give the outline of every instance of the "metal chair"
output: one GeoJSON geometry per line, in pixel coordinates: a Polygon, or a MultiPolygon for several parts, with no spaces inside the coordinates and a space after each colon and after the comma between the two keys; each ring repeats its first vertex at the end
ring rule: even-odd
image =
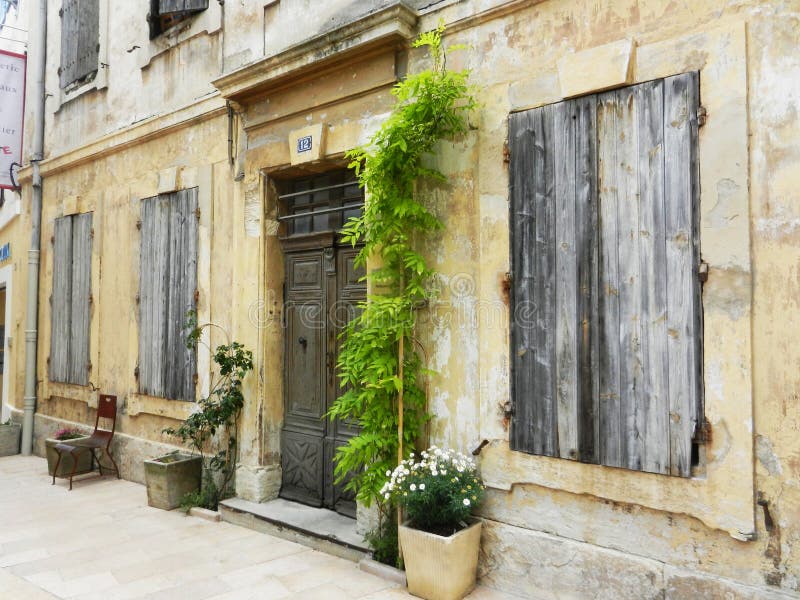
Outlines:
{"type": "Polygon", "coordinates": [[[69,476],[70,483],[69,490],[72,491],[72,482],[78,466],[78,458],[83,452],[90,451],[92,456],[92,466],[97,463],[100,477],[103,477],[103,466],[95,453],[96,449],[102,449],[113,465],[118,479],[120,475],[119,469],[110,452],[110,446],[115,432],[117,413],[117,397],[113,395],[101,394],[99,398],[96,421],[94,431],[86,440],[73,440],[55,445],[54,448],[58,456],[54,472],[52,484],[55,484],[56,474],[64,453],[68,453],[73,459],[73,468],[69,476]],[[111,420],[111,429],[109,430],[99,428],[101,418],[111,420]]]}

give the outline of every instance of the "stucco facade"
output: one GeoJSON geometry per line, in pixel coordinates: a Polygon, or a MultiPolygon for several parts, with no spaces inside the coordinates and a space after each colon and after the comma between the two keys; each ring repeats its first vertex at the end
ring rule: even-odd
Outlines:
{"type": "MultiPolygon", "coordinates": [[[[432,415],[428,441],[470,452],[484,443],[479,459],[488,494],[480,570],[483,583],[526,596],[636,598],[790,597],[800,592],[800,391],[796,377],[800,251],[798,200],[800,73],[800,4],[792,1],[543,0],[451,0],[406,4],[335,1],[320,9],[311,1],[215,3],[171,32],[149,41],[144,9],[129,3],[107,11],[108,0],[100,0],[100,67],[94,80],[69,93],[59,89],[59,2],[49,1],[47,105],[38,360],[37,453],[48,433],[65,422],[90,424],[96,395],[90,388],[48,381],[53,223],[57,216],[93,211],[90,382],[123,400],[117,451],[125,478],[142,480],[142,461],[169,446],[160,431],[189,414],[192,404],[138,395],[135,371],[138,348],[139,207],[140,199],[193,186],[199,189],[198,319],[218,323],[255,352],[256,370],[247,380],[236,493],[247,500],[264,501],[278,494],[284,394],[283,256],[278,236],[276,182],[296,174],[342,164],[344,152],[366,141],[392,108],[391,86],[401,77],[428,65],[423,50],[409,50],[409,40],[444,20],[447,43],[467,46],[448,57],[449,68],[469,68],[480,105],[467,136],[441,146],[432,161],[451,178],[449,187],[429,190],[431,205],[446,227],[424,250],[441,276],[440,298],[421,315],[420,336],[434,374],[426,383],[432,415]],[[700,100],[708,115],[699,132],[701,251],[709,273],[703,288],[705,413],[713,433],[693,478],[649,474],[515,452],[508,446],[509,316],[506,275],[509,270],[508,166],[504,155],[508,114],[569,97],[687,72],[700,71],[700,100]],[[290,151],[300,130],[325,131],[320,160],[293,166],[290,151]]],[[[22,409],[23,356],[11,351],[13,405],[22,409]]],[[[24,286],[13,286],[14,339],[23,340],[24,286]]],[[[198,395],[209,386],[210,354],[198,355],[198,395]]],[[[30,173],[24,172],[23,226],[29,222],[30,173]]],[[[15,255],[15,278],[23,282],[26,264],[15,255]]]]}

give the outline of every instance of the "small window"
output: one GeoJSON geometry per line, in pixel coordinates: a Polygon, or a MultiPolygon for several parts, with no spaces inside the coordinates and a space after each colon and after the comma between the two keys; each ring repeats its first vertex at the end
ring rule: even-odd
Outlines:
{"type": "Polygon", "coordinates": [[[306,177],[279,183],[279,220],[282,224],[282,235],[297,235],[339,231],[349,218],[358,216],[363,212],[364,195],[353,172],[349,170],[339,170],[310,177],[306,177]]]}
{"type": "Polygon", "coordinates": [[[186,328],[187,312],[196,310],[198,235],[198,198],[197,187],[142,200],[141,206],[141,235],[139,301],[139,345],[138,384],[140,393],[165,398],[191,401],[195,398],[196,351],[186,347],[186,328]]]}
{"type": "Polygon", "coordinates": [[[51,302],[51,343],[49,368],[51,381],[83,385],[88,385],[89,356],[92,234],[92,213],[87,213],[56,218],[53,240],[53,280],[51,302]]]}
{"type": "Polygon", "coordinates": [[[513,413],[510,436],[512,450],[655,473],[690,476],[695,450],[693,440],[702,424],[702,317],[699,266],[699,185],[697,162],[699,74],[688,73],[512,114],[509,118],[512,292],[511,336],[513,413]]]}
{"type": "Polygon", "coordinates": [[[165,32],[179,23],[184,21],[197,13],[204,11],[208,8],[208,0],[150,0],[150,12],[148,15],[148,20],[150,31],[150,39],[153,39],[165,32]]]}
{"type": "Polygon", "coordinates": [[[99,0],[63,0],[61,12],[61,65],[59,69],[59,80],[61,89],[77,87],[94,79],[99,65],[99,0]]]}

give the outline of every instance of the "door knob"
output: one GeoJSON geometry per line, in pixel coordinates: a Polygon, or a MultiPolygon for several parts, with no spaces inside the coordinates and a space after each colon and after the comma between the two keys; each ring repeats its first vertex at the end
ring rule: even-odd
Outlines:
{"type": "Polygon", "coordinates": [[[298,342],[303,346],[304,350],[306,349],[307,345],[307,340],[306,338],[301,336],[301,337],[298,338],[298,342]]]}

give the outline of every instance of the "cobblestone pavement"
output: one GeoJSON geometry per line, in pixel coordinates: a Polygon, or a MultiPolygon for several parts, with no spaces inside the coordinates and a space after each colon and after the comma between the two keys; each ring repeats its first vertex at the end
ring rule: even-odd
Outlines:
{"type": "MultiPolygon", "coordinates": [[[[70,493],[65,480],[59,480],[51,487],[44,458],[14,456],[0,458],[0,600],[33,600],[63,598],[106,600],[141,598],[172,600],[307,599],[311,600],[344,599],[407,599],[414,598],[395,584],[359,570],[356,564],[288,541],[226,523],[213,523],[175,511],[169,512],[147,507],[145,486],[109,477],[78,480],[70,493]]],[[[504,600],[511,597],[480,587],[469,596],[470,600],[504,600]]]]}

